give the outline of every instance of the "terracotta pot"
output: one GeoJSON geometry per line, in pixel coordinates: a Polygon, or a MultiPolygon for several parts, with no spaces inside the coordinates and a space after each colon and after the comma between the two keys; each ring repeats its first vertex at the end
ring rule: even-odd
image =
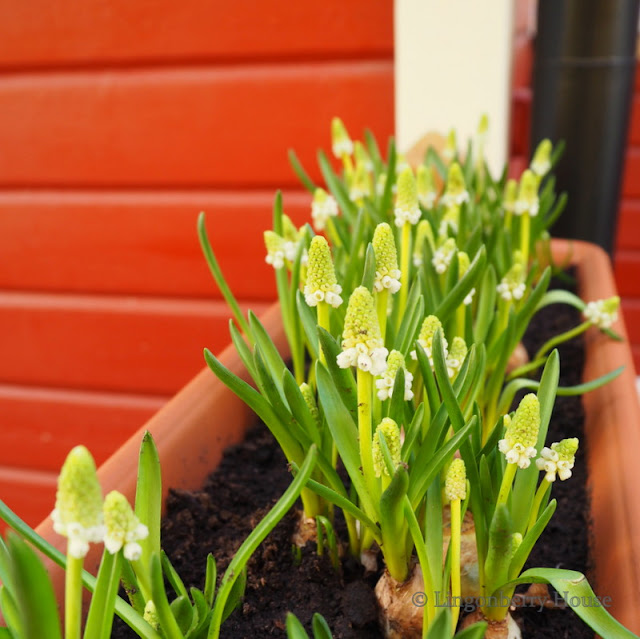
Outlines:
{"type": "MultiPolygon", "coordinates": [[[[631,472],[638,463],[636,456],[640,450],[640,410],[635,385],[635,375],[628,343],[614,341],[592,328],[586,335],[585,379],[594,379],[621,365],[626,367],[624,373],[611,383],[585,396],[587,450],[592,506],[593,555],[596,568],[596,594],[612,597],[611,613],[634,632],[640,632],[640,610],[636,601],[640,586],[640,506],[631,472]]],[[[152,432],[159,450],[165,494],[169,488],[197,489],[218,462],[225,447],[240,440],[253,418],[251,412],[208,369],[204,369],[98,470],[104,493],[116,488],[133,501],[135,489],[135,472],[142,433],[145,429],[152,432]]],[[[599,248],[583,242],[554,241],[554,254],[559,262],[568,254],[578,271],[580,296],[587,301],[609,297],[617,293],[608,256],[599,248]]],[[[283,353],[286,349],[286,341],[280,319],[279,307],[275,305],[262,317],[266,328],[283,353]]],[[[221,355],[222,362],[238,375],[248,376],[231,345],[221,355]]],[[[62,550],[65,541],[53,532],[51,522],[48,518],[37,529],[40,534],[62,550]]],[[[101,546],[88,556],[86,567],[93,572],[97,567],[101,546]]],[[[53,572],[58,593],[63,593],[63,573],[57,568],[53,572]]],[[[627,340],[624,324],[621,319],[615,328],[627,340]]]]}

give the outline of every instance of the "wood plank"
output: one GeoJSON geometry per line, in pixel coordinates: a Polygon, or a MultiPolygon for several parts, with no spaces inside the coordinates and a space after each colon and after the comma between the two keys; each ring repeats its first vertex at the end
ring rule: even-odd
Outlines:
{"type": "Polygon", "coordinates": [[[615,252],[614,261],[614,273],[619,294],[624,297],[640,297],[640,251],[624,250],[619,250],[615,252]]]}
{"type": "Polygon", "coordinates": [[[624,171],[622,189],[622,198],[640,198],[640,148],[636,147],[629,147],[627,150],[624,171]]]}
{"type": "Polygon", "coordinates": [[[640,200],[624,199],[621,203],[618,217],[617,226],[616,249],[640,249],[640,200]]]}
{"type": "MultiPolygon", "coordinates": [[[[50,514],[55,505],[55,497],[57,478],[57,473],[52,473],[40,471],[18,469],[7,467],[0,467],[0,498],[20,517],[30,526],[35,527],[46,517],[50,514]]],[[[7,526],[0,520],[0,531],[4,531],[7,526]]]]}
{"type": "MultiPolygon", "coordinates": [[[[229,343],[228,324],[229,313],[224,302],[82,296],[10,293],[0,293],[0,383],[149,394],[173,394],[202,368],[204,346],[216,353],[229,343]]],[[[263,303],[248,304],[258,314],[266,307],[263,303]]]]}
{"type": "Polygon", "coordinates": [[[45,471],[58,472],[72,446],[83,444],[91,451],[97,464],[101,463],[158,410],[166,403],[169,397],[105,393],[0,385],[0,464],[24,469],[35,468],[45,471]]]}
{"type": "MultiPolygon", "coordinates": [[[[182,191],[178,192],[127,192],[0,191],[0,289],[37,291],[178,297],[220,298],[220,294],[209,272],[200,248],[196,231],[196,220],[200,210],[207,211],[207,225],[214,250],[234,294],[240,299],[273,300],[276,294],[273,268],[265,263],[263,231],[272,225],[273,191],[249,192],[182,191]]],[[[305,191],[288,191],[283,194],[284,209],[298,226],[310,221],[310,195],[305,191]]]]}
{"type": "Polygon", "coordinates": [[[212,2],[208,0],[192,0],[182,3],[165,0],[111,0],[86,0],[80,9],[73,0],[59,0],[54,4],[45,0],[31,0],[27,2],[0,2],[0,66],[11,67],[79,65],[101,63],[105,64],[175,60],[239,60],[289,57],[304,58],[323,56],[361,56],[384,55],[391,58],[393,53],[393,4],[391,0],[352,0],[346,3],[339,0],[310,0],[294,4],[287,0],[237,0],[233,2],[212,2]]]}
{"type": "Polygon", "coordinates": [[[513,64],[512,77],[512,85],[514,89],[521,88],[531,87],[532,83],[533,51],[533,41],[529,33],[524,32],[516,35],[514,39],[513,64]]]}
{"type": "Polygon", "coordinates": [[[354,137],[360,137],[367,126],[383,141],[393,132],[393,65],[392,61],[265,65],[223,68],[199,67],[147,71],[89,72],[8,75],[0,78],[0,186],[17,187],[169,187],[298,187],[298,181],[288,164],[287,150],[294,147],[316,178],[316,149],[330,146],[330,120],[339,114],[354,137]]]}
{"type": "Polygon", "coordinates": [[[531,118],[532,98],[531,88],[527,87],[516,88],[512,91],[511,124],[511,138],[509,155],[523,155],[528,157],[529,151],[529,131],[531,118]]]}

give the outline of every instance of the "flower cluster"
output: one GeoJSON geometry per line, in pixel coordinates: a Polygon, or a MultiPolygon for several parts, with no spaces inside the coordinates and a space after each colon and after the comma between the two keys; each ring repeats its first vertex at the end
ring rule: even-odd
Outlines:
{"type": "Polygon", "coordinates": [[[315,236],[312,240],[309,248],[307,282],[304,288],[305,301],[311,308],[322,302],[326,302],[335,308],[341,305],[343,300],[340,295],[342,288],[338,285],[331,257],[330,249],[326,239],[321,236],[315,236]]]}
{"type": "Polygon", "coordinates": [[[540,405],[536,394],[530,393],[523,398],[518,407],[513,420],[505,415],[504,421],[506,425],[505,437],[498,442],[499,451],[505,455],[507,463],[516,464],[523,469],[529,467],[531,459],[536,457],[537,453],[536,447],[540,425],[540,405]]]}
{"type": "Polygon", "coordinates": [[[377,396],[382,401],[392,398],[393,389],[398,371],[402,368],[404,373],[405,390],[404,391],[404,398],[407,402],[412,399],[414,394],[412,390],[413,376],[406,368],[404,356],[398,350],[392,350],[389,354],[387,361],[387,369],[381,377],[376,380],[377,396]]]}
{"type": "Polygon", "coordinates": [[[332,148],[333,154],[339,159],[343,158],[343,156],[350,156],[353,152],[353,143],[343,123],[340,118],[336,117],[332,120],[331,126],[332,148]]]}
{"type": "Polygon", "coordinates": [[[123,494],[113,490],[106,496],[103,509],[104,514],[105,532],[104,541],[105,547],[109,553],[114,554],[123,549],[124,557],[131,561],[138,560],[142,553],[142,548],[137,542],[147,537],[149,533],[147,526],[141,523],[133,512],[129,503],[123,494]]]}
{"type": "Polygon", "coordinates": [[[459,458],[455,458],[449,467],[445,479],[445,496],[450,501],[458,500],[462,501],[466,499],[466,468],[463,460],[459,458]]]}
{"type": "Polygon", "coordinates": [[[397,195],[394,213],[395,217],[395,223],[397,227],[403,227],[406,222],[412,225],[418,224],[421,214],[418,201],[417,185],[411,168],[407,166],[399,175],[397,181],[397,195]]]}
{"type": "Polygon", "coordinates": [[[391,228],[388,223],[381,223],[376,227],[372,242],[376,263],[376,269],[374,285],[375,290],[378,292],[388,289],[392,294],[397,292],[401,286],[400,280],[401,272],[398,268],[397,257],[397,252],[393,235],[391,228]]]}
{"type": "MultiPolygon", "coordinates": [[[[434,334],[439,330],[442,332],[442,325],[439,319],[434,315],[428,315],[423,321],[419,335],[418,342],[425,352],[432,367],[433,367],[432,347],[434,334]]],[[[448,355],[448,342],[442,333],[442,342],[445,355],[445,359],[448,355]]],[[[417,354],[415,349],[410,354],[412,359],[417,360],[417,354]]]]}
{"type": "Polygon", "coordinates": [[[610,298],[596,301],[592,301],[587,304],[583,312],[584,317],[600,329],[608,329],[618,320],[618,310],[620,303],[620,299],[617,295],[610,298]]]}
{"type": "Polygon", "coordinates": [[[389,450],[390,456],[395,469],[401,462],[401,454],[400,431],[396,422],[389,418],[384,418],[378,426],[374,435],[372,448],[373,464],[376,477],[380,477],[383,475],[390,476],[385,463],[380,441],[380,433],[382,433],[386,444],[389,450]]]}
{"type": "Polygon", "coordinates": [[[526,290],[525,284],[523,280],[524,276],[522,264],[517,260],[515,263],[502,279],[496,288],[497,292],[504,300],[509,301],[518,300],[522,299],[526,290]]]}
{"type": "Polygon", "coordinates": [[[311,209],[311,215],[313,222],[314,228],[319,231],[323,230],[326,226],[327,222],[330,217],[334,217],[338,215],[338,206],[334,197],[321,188],[315,188],[311,209]]]}
{"type": "Polygon", "coordinates": [[[538,180],[535,174],[530,170],[525,170],[521,177],[517,199],[514,206],[514,213],[517,215],[529,214],[532,218],[537,215],[539,210],[538,185],[538,180]]]}
{"type": "Polygon", "coordinates": [[[538,469],[545,472],[545,480],[549,482],[554,482],[557,475],[562,482],[571,477],[579,442],[577,438],[569,438],[552,444],[550,448],[545,446],[542,450],[540,458],[535,461],[538,469]]]}
{"type": "Polygon", "coordinates": [[[349,300],[344,325],[342,344],[342,351],[337,357],[338,367],[345,368],[356,366],[362,371],[369,372],[373,375],[380,375],[385,372],[387,365],[386,360],[388,353],[381,336],[380,328],[376,314],[373,297],[366,287],[360,286],[354,290],[349,300]]]}
{"type": "Polygon", "coordinates": [[[438,274],[444,274],[449,267],[457,249],[454,238],[449,238],[436,250],[432,259],[432,263],[435,269],[438,274]]]}

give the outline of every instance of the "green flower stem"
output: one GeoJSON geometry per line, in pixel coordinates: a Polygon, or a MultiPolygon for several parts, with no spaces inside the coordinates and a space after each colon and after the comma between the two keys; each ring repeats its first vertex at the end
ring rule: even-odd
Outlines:
{"type": "Polygon", "coordinates": [[[507,463],[505,469],[503,476],[496,507],[500,505],[505,505],[509,496],[515,476],[518,467],[516,463],[507,463]]]}
{"type": "Polygon", "coordinates": [[[589,319],[581,324],[572,329],[554,337],[547,341],[537,352],[533,359],[535,361],[540,359],[559,344],[569,340],[576,336],[581,334],[587,330],[593,324],[589,319]]]}
{"type": "Polygon", "coordinates": [[[336,229],[334,221],[331,216],[327,221],[327,233],[331,241],[331,244],[337,248],[341,248],[343,247],[341,239],[339,234],[336,229]]]}
{"type": "Polygon", "coordinates": [[[464,339],[465,339],[466,310],[466,306],[463,302],[456,310],[456,335],[464,339]]]}
{"type": "Polygon", "coordinates": [[[552,482],[548,482],[544,477],[536,492],[530,513],[530,516],[527,528],[527,530],[531,529],[536,522],[542,501],[550,486],[552,482]]]}
{"type": "MultiPolygon", "coordinates": [[[[318,325],[325,330],[330,333],[329,303],[322,301],[317,304],[317,319],[318,325]]],[[[321,363],[326,365],[326,359],[324,353],[320,344],[318,344],[319,359],[321,363]]]]}
{"type": "Polygon", "coordinates": [[[401,247],[401,271],[402,285],[399,291],[399,310],[397,314],[397,327],[398,329],[405,313],[409,284],[411,249],[411,223],[405,222],[402,228],[401,247]]]}
{"type": "Polygon", "coordinates": [[[84,632],[84,639],[106,639],[110,637],[116,597],[120,581],[121,565],[121,552],[112,554],[105,550],[102,557],[96,589],[92,598],[84,632]]]}
{"type": "Polygon", "coordinates": [[[65,639],[80,639],[81,633],[82,589],[83,558],[78,559],[68,555],[65,576],[65,639]]]}
{"type": "Polygon", "coordinates": [[[510,234],[512,226],[512,215],[513,215],[511,211],[505,211],[504,218],[504,227],[505,225],[506,234],[510,234]]]}
{"type": "MultiPolygon", "coordinates": [[[[461,593],[460,573],[461,561],[461,503],[459,499],[450,502],[451,524],[451,530],[450,545],[451,551],[450,555],[451,559],[451,586],[452,602],[460,601],[461,593]]],[[[454,633],[457,625],[459,613],[459,606],[453,604],[452,611],[452,633],[454,633]]]]}
{"type": "Polygon", "coordinates": [[[377,315],[383,342],[385,341],[387,319],[388,299],[389,293],[388,289],[384,289],[380,292],[376,293],[376,305],[377,315]]]}
{"type": "Polygon", "coordinates": [[[373,502],[377,504],[379,500],[379,492],[377,482],[374,471],[372,452],[372,436],[371,403],[373,383],[373,378],[371,374],[358,368],[357,373],[358,431],[361,463],[365,484],[373,502]]]}
{"type": "Polygon", "coordinates": [[[530,231],[530,216],[528,212],[525,212],[521,217],[520,233],[521,245],[520,247],[522,255],[523,263],[526,271],[529,257],[530,231]]]}

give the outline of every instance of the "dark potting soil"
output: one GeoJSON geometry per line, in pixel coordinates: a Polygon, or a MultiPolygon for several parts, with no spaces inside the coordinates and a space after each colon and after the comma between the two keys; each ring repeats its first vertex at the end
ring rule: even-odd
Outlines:
{"type": "MultiPolygon", "coordinates": [[[[380,574],[364,575],[362,567],[353,561],[344,561],[340,574],[334,571],[327,557],[318,557],[309,543],[298,558],[290,545],[297,515],[291,511],[277,526],[258,549],[249,562],[247,587],[243,603],[222,626],[222,639],[249,639],[265,637],[285,637],[284,622],[287,611],[294,612],[309,630],[311,616],[317,611],[327,619],[336,639],[376,639],[382,636],[377,624],[377,611],[373,588],[380,574]]],[[[265,427],[260,424],[251,430],[243,443],[229,449],[217,470],[210,476],[202,490],[194,492],[172,491],[167,501],[167,514],[162,523],[162,545],[187,587],[203,588],[207,553],[211,552],[216,558],[219,576],[223,573],[237,548],[290,484],[291,477],[284,457],[265,427]]],[[[572,479],[554,483],[553,496],[559,501],[556,513],[535,547],[526,567],[559,567],[588,572],[588,501],[583,447],[578,453],[572,479]]],[[[555,609],[539,612],[537,607],[519,608],[514,615],[523,628],[523,637],[539,639],[593,639],[593,634],[570,609],[555,609]]],[[[550,306],[534,317],[524,342],[530,356],[550,337],[574,327],[581,321],[577,310],[568,307],[550,306]]],[[[580,398],[560,396],[556,401],[547,441],[551,443],[566,437],[582,437],[583,412],[580,398]]],[[[582,340],[578,337],[560,347],[561,386],[579,384],[583,365],[582,340]]],[[[118,619],[112,637],[134,636],[118,619]]]]}

